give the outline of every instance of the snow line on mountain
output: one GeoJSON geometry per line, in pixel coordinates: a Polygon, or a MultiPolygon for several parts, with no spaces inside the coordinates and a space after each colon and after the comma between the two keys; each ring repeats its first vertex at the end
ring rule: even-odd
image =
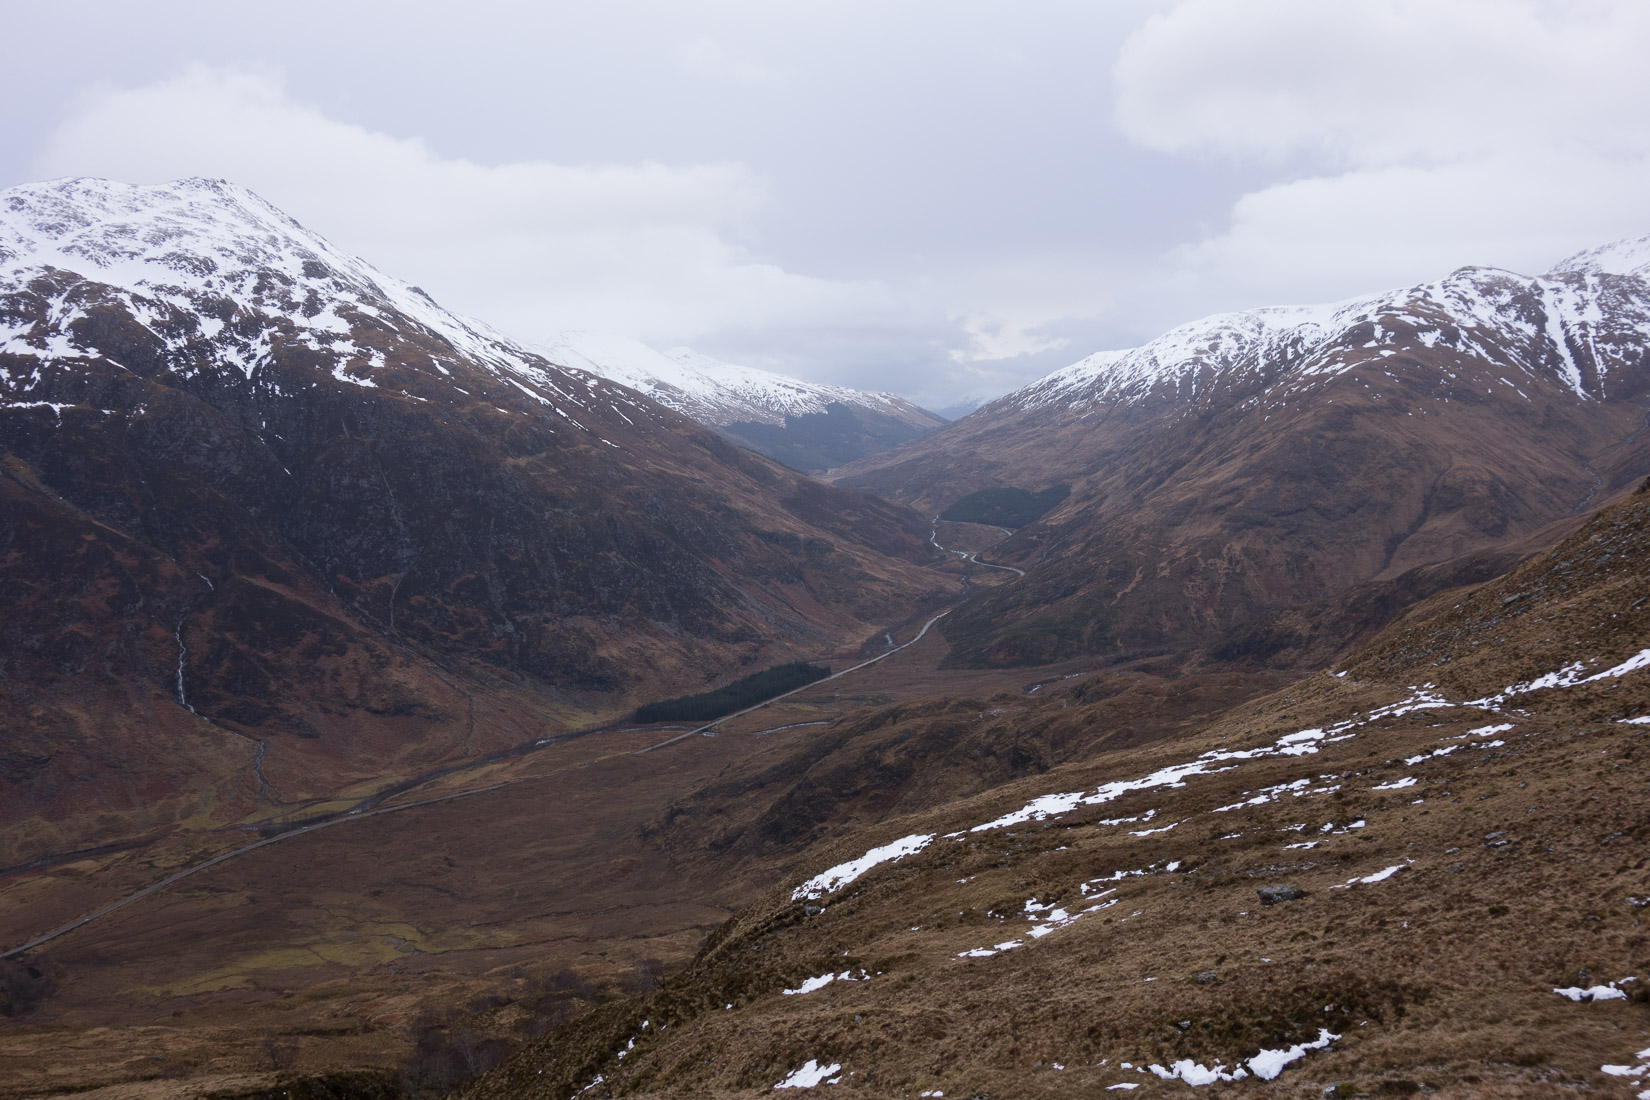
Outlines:
{"type": "MultiPolygon", "coordinates": [[[[1433,282],[1320,305],[1277,306],[1213,315],[1183,324],[1136,348],[1099,351],[987,405],[1005,411],[1061,406],[1078,411],[1104,403],[1137,401],[1161,387],[1171,387],[1177,400],[1191,399],[1218,377],[1257,376],[1265,369],[1283,368],[1272,388],[1289,389],[1333,377],[1395,352],[1406,341],[1505,366],[1510,374],[1554,375],[1583,401],[1602,396],[1613,368],[1632,366],[1650,333],[1650,236],[1611,243],[1569,258],[1544,275],[1531,277],[1489,267],[1465,267],[1433,282]],[[1589,384],[1575,357],[1578,348],[1588,349],[1599,376],[1589,384]]],[[[1527,399],[1524,389],[1504,378],[1505,383],[1527,399]]]]}

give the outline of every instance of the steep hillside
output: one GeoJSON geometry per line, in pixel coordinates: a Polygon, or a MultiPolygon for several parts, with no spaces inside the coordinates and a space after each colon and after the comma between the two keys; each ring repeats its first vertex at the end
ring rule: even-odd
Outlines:
{"type": "Polygon", "coordinates": [[[903,509],[784,471],[623,386],[554,364],[335,249],[250,193],[218,181],[190,180],[151,188],[75,179],[0,193],[0,578],[8,611],[0,628],[0,790],[9,859],[202,814],[220,822],[514,744],[778,660],[850,648],[950,583],[926,570],[928,526],[903,509]]]}
{"type": "MultiPolygon", "coordinates": [[[[837,482],[914,504],[931,515],[981,488],[1012,487],[1032,494],[1070,484],[1066,501],[992,551],[993,557],[1031,570],[1026,580],[977,600],[946,623],[960,662],[991,664],[1035,663],[1075,654],[1224,653],[1297,666],[1322,648],[1310,628],[1274,630],[1279,614],[1343,601],[1357,585],[1396,583],[1413,571],[1504,549],[1605,500],[1650,470],[1650,242],[1649,238],[1584,253],[1537,279],[1485,268],[1465,268],[1438,282],[1331,306],[1257,310],[1214,317],[1182,327],[1139,349],[1094,355],[915,443],[850,467],[837,482]]],[[[1490,575],[1467,567],[1457,582],[1490,575]]]]}
{"type": "Polygon", "coordinates": [[[754,368],[722,362],[684,347],[663,354],[635,340],[594,333],[568,332],[546,341],[541,348],[552,361],[581,369],[624,384],[689,417],[713,427],[728,438],[803,472],[821,472],[916,439],[946,422],[892,393],[873,393],[806,382],[754,368]]]}
{"type": "Polygon", "coordinates": [[[1645,951],[1645,737],[1650,706],[1650,495],[1642,491],[1503,578],[1415,609],[1345,665],[1230,711],[1183,739],[1094,755],[1051,772],[815,844],[796,871],[709,941],[693,965],[657,993],[607,1005],[551,1033],[472,1087],[466,1097],[759,1096],[790,1088],[823,1088],[828,1096],[1071,1096],[1114,1090],[1152,1097],[1238,1080],[1269,1095],[1636,1096],[1650,1077],[1650,958],[1645,951]]]}

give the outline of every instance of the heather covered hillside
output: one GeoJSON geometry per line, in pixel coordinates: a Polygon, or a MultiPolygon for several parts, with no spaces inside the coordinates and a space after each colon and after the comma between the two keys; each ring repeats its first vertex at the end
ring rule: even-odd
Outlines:
{"type": "MultiPolygon", "coordinates": [[[[1647,1029],[1642,836],[1650,829],[1641,768],[1650,698],[1650,584],[1643,568],[1650,495],[1642,491],[1500,579],[1416,609],[1341,666],[1235,708],[1168,742],[1091,754],[1047,773],[819,841],[785,880],[709,940],[694,964],[656,993],[607,1006],[535,1043],[464,1094],[468,1096],[755,1096],[790,1087],[825,1087],[842,1096],[1006,1094],[1057,1097],[1119,1089],[1155,1097],[1239,1080],[1270,1095],[1633,1096],[1643,1080],[1647,1029]]],[[[1043,708],[1081,707],[1079,688],[1043,708]]]]}
{"type": "Polygon", "coordinates": [[[9,721],[6,811],[13,855],[112,837],[204,811],[223,821],[515,745],[782,659],[851,648],[954,583],[927,571],[926,525],[901,507],[811,481],[749,453],[626,387],[557,365],[336,249],[245,189],[199,179],[148,188],[72,179],[0,194],[0,399],[8,617],[2,633],[9,721]],[[115,815],[90,828],[94,806],[115,815]]]}
{"type": "Polygon", "coordinates": [[[1650,112],[1645,112],[1646,0],[1188,0],[1071,4],[480,3],[436,11],[375,0],[293,0],[279,7],[153,0],[141,5],[9,5],[0,150],[0,1100],[1069,1100],[1075,1098],[1650,1100],[1650,112]]]}
{"type": "Polygon", "coordinates": [[[991,491],[1048,492],[1069,483],[1070,495],[994,550],[995,558],[1030,570],[1026,582],[974,601],[946,623],[958,662],[976,665],[1033,664],[1079,655],[1167,654],[1186,659],[1312,667],[1351,637],[1366,636],[1393,608],[1447,584],[1486,579],[1546,528],[1580,515],[1650,472],[1645,402],[1650,390],[1650,245],[1634,239],[1578,255],[1536,278],[1485,268],[1464,268],[1436,282],[1328,306],[1255,310],[1194,321],[1134,350],[1100,353],[1010,395],[930,436],[842,471],[837,483],[873,491],[936,515],[991,491]],[[1360,622],[1334,612],[1350,602],[1389,609],[1360,622]]]}

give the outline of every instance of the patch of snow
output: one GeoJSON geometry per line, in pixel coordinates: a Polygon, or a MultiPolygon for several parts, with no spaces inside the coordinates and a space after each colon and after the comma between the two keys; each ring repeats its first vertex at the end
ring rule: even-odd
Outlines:
{"type": "Polygon", "coordinates": [[[1114,826],[1123,824],[1143,822],[1151,820],[1155,817],[1158,811],[1154,808],[1142,814],[1129,817],[1122,817],[1111,819],[1104,819],[1094,822],[1098,826],[1114,826]]]}
{"type": "Polygon", "coordinates": [[[808,978],[796,989],[786,989],[781,991],[783,995],[800,995],[810,993],[822,988],[835,980],[836,975],[829,973],[821,976],[808,978]]]}
{"type": "Polygon", "coordinates": [[[1507,686],[1500,693],[1468,702],[1470,706],[1498,707],[1512,697],[1533,692],[1596,682],[1604,679],[1619,678],[1627,674],[1650,666],[1650,649],[1644,649],[1621,663],[1596,674],[1583,676],[1587,662],[1579,661],[1530,680],[1507,686]]]}
{"type": "Polygon", "coordinates": [[[1245,750],[1210,750],[1191,761],[1163,768],[1140,779],[1115,781],[1103,784],[1092,792],[1068,792],[1043,796],[1028,803],[1020,809],[973,827],[969,832],[978,832],[1064,814],[1082,805],[1104,804],[1131,792],[1159,788],[1183,788],[1187,778],[1218,773],[1238,766],[1232,762],[1276,756],[1297,756],[1314,754],[1320,750],[1316,743],[1324,738],[1326,731],[1313,729],[1302,731],[1279,738],[1273,744],[1245,750]]]}
{"type": "Polygon", "coordinates": [[[1190,1059],[1175,1061],[1168,1069],[1155,1063],[1148,1067],[1151,1073],[1165,1080],[1179,1079],[1192,1086],[1201,1086],[1219,1082],[1230,1082],[1246,1078],[1249,1074],[1241,1067],[1227,1073],[1223,1064],[1217,1062],[1213,1067],[1206,1067],[1190,1059]]]}
{"type": "Polygon", "coordinates": [[[1258,795],[1244,801],[1214,808],[1211,812],[1222,813],[1244,808],[1261,805],[1268,803],[1271,799],[1264,795],[1258,795]]]}
{"type": "Polygon", "coordinates": [[[826,1079],[839,1072],[842,1067],[840,1063],[835,1063],[825,1066],[820,1066],[815,1059],[809,1059],[805,1064],[774,1086],[774,1090],[792,1088],[811,1088],[823,1083],[830,1083],[826,1079]]]}
{"type": "Polygon", "coordinates": [[[862,969],[857,977],[850,971],[844,971],[839,974],[828,973],[820,976],[805,979],[798,988],[781,990],[782,995],[804,995],[818,990],[837,980],[848,981],[862,981],[869,980],[869,975],[862,969]]]}
{"type": "Polygon", "coordinates": [[[1602,672],[1586,678],[1583,682],[1593,682],[1607,678],[1618,678],[1630,672],[1650,666],[1650,648],[1647,648],[1615,666],[1602,672]]]}
{"type": "MultiPolygon", "coordinates": [[[[1633,1077],[1639,1077],[1650,1076],[1650,1047],[1637,1052],[1635,1058],[1639,1060],[1640,1064],[1631,1066],[1606,1064],[1600,1067],[1601,1072],[1612,1076],[1633,1077]]],[[[1641,1098],[1645,1094],[1640,1092],[1641,1098]]]]}
{"type": "Polygon", "coordinates": [[[1218,1061],[1213,1067],[1206,1067],[1190,1059],[1179,1060],[1166,1069],[1156,1063],[1149,1067],[1153,1074],[1164,1080],[1179,1079],[1190,1085],[1197,1086],[1241,1080],[1251,1075],[1264,1080],[1273,1080],[1290,1064],[1305,1057],[1312,1050],[1324,1049],[1341,1037],[1325,1029],[1320,1029],[1318,1038],[1313,1042],[1297,1044],[1285,1049],[1263,1049],[1230,1072],[1218,1061]]]}
{"type": "Polygon", "coordinates": [[[1350,879],[1344,884],[1330,887],[1334,889],[1345,889],[1353,886],[1373,884],[1387,880],[1400,871],[1406,869],[1407,864],[1398,864],[1383,869],[1369,875],[1350,879]]]}
{"type": "Polygon", "coordinates": [[[1598,985],[1588,988],[1574,987],[1554,988],[1553,992],[1574,1002],[1587,1002],[1617,1000],[1627,1000],[1627,993],[1620,989],[1616,981],[1605,985],[1598,985]]]}
{"type": "Polygon", "coordinates": [[[830,868],[793,890],[792,900],[815,899],[840,889],[856,880],[871,869],[885,862],[893,862],[922,850],[934,839],[933,834],[914,834],[869,851],[859,858],[830,868]]]}
{"type": "Polygon", "coordinates": [[[1248,1069],[1263,1080],[1274,1080],[1287,1065],[1304,1057],[1311,1050],[1324,1049],[1341,1037],[1321,1028],[1318,1039],[1310,1043],[1297,1044],[1283,1050],[1263,1050],[1246,1062],[1248,1069]]]}

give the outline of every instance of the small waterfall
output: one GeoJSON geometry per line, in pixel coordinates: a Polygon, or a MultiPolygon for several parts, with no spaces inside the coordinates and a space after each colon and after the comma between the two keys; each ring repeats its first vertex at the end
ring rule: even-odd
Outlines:
{"type": "Polygon", "coordinates": [[[175,637],[178,647],[178,661],[176,675],[176,691],[177,701],[192,714],[196,713],[195,709],[187,700],[185,686],[184,670],[187,651],[182,636],[182,630],[187,616],[179,619],[175,632],[175,637]]]}

